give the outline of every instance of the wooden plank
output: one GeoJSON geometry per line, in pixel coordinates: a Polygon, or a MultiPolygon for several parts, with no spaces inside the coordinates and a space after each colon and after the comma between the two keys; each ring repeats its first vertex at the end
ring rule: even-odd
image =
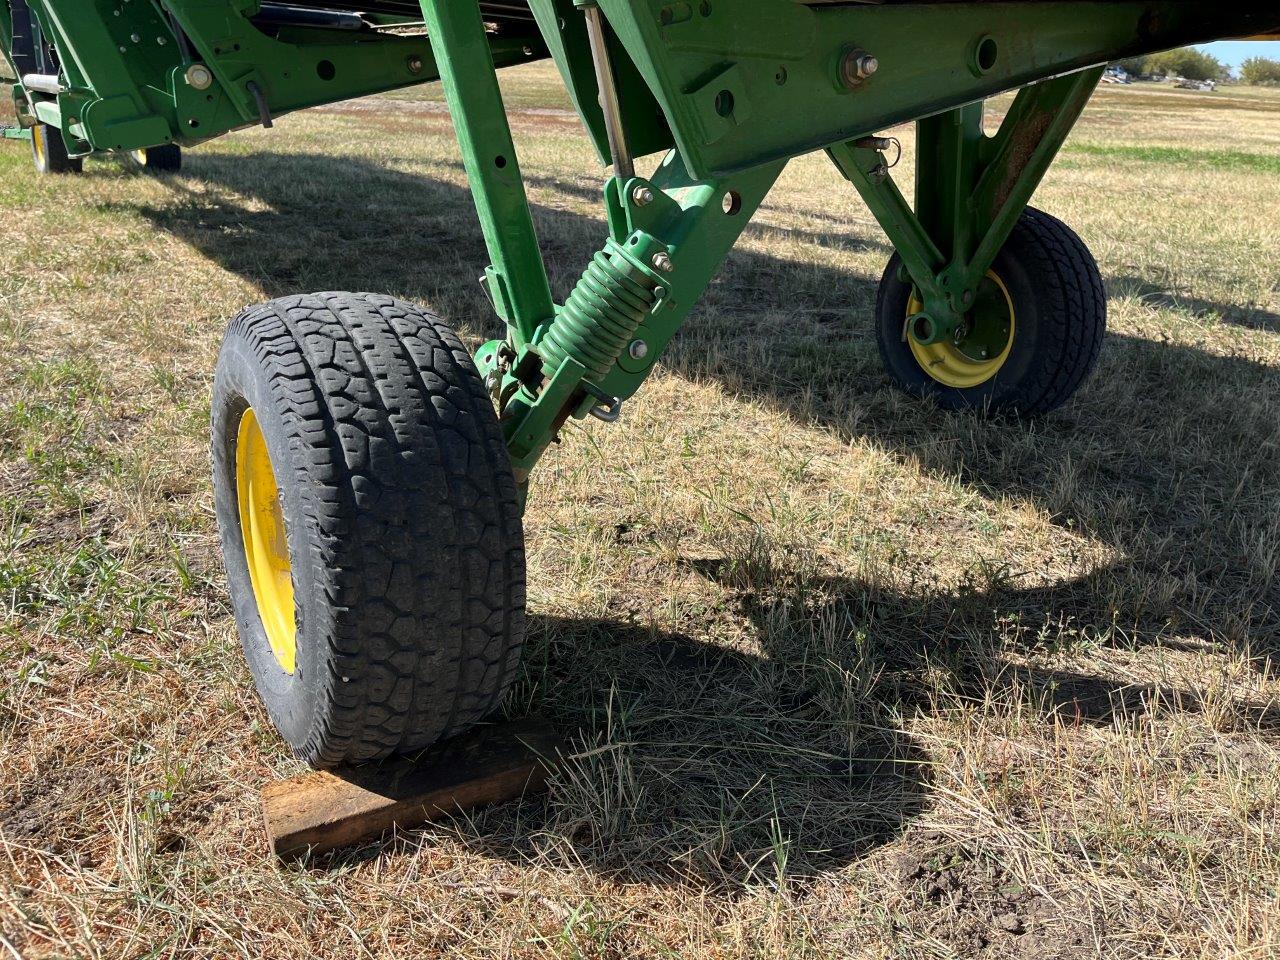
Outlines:
{"type": "Polygon", "coordinates": [[[297,858],[308,851],[318,854],[376,839],[394,827],[408,828],[455,813],[540,792],[559,751],[560,741],[552,725],[536,718],[510,723],[486,725],[415,756],[330,771],[316,771],[264,786],[261,793],[264,818],[272,850],[281,859],[297,858]]]}

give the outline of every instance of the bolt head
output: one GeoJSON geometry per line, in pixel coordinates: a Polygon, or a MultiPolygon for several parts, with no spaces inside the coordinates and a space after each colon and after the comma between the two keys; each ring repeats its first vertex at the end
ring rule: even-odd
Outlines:
{"type": "Polygon", "coordinates": [[[635,205],[639,207],[645,206],[653,202],[655,198],[653,191],[649,187],[643,186],[637,186],[632,193],[632,199],[635,205]]]}
{"type": "Polygon", "coordinates": [[[417,55],[412,55],[407,60],[407,68],[411,74],[417,74],[422,71],[424,64],[422,57],[417,55]]]}
{"type": "Polygon", "coordinates": [[[857,64],[857,72],[860,78],[865,79],[872,77],[878,72],[880,64],[877,57],[868,54],[858,58],[857,64]]]}
{"type": "Polygon", "coordinates": [[[207,89],[213,84],[214,78],[210,69],[205,64],[192,64],[185,72],[185,82],[194,89],[202,91],[207,89]]]}
{"type": "Polygon", "coordinates": [[[644,340],[638,339],[631,342],[628,348],[628,353],[631,358],[635,360],[642,360],[648,355],[649,349],[648,345],[644,340]]]}
{"type": "Polygon", "coordinates": [[[655,268],[663,272],[669,272],[673,269],[674,265],[669,255],[665,252],[661,251],[653,255],[651,262],[655,268]]]}

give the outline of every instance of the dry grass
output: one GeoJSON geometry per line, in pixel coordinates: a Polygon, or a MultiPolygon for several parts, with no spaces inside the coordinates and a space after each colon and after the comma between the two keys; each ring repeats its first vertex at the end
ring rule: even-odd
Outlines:
{"type": "MultiPolygon", "coordinates": [[[[297,769],[254,698],[222,588],[205,461],[208,383],[223,320],[246,302],[310,289],[374,289],[417,300],[454,319],[474,341],[494,331],[474,281],[486,260],[445,116],[424,102],[322,109],[192,150],[183,176],[153,180],[114,160],[90,161],[83,179],[36,179],[19,144],[0,149],[0,598],[0,954],[13,957],[559,956],[568,957],[1268,957],[1280,950],[1279,738],[1280,540],[1280,193],[1275,187],[1280,98],[1240,92],[1212,96],[1123,89],[1102,92],[1037,202],[1077,227],[1103,263],[1113,320],[1099,374],[1071,406],[1035,426],[984,423],[907,401],[886,387],[866,322],[887,243],[853,195],[819,157],[795,162],[645,391],[618,426],[574,429],[537,474],[529,514],[532,632],[524,674],[506,709],[551,715],[584,749],[541,800],[512,804],[305,867],[281,868],[267,858],[255,803],[260,785],[297,769]]],[[[553,279],[562,295],[603,236],[597,167],[575,123],[540,112],[520,117],[515,129],[553,279]]],[[[544,66],[511,76],[527,106],[551,88],[544,66]]]]}

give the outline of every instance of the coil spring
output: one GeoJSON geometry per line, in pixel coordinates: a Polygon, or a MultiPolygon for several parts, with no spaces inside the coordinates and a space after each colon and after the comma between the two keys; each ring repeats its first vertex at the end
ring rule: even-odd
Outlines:
{"type": "Polygon", "coordinates": [[[597,253],[539,344],[549,372],[557,369],[566,356],[571,356],[586,368],[588,380],[599,381],[609,371],[657,300],[654,282],[625,256],[613,241],[608,241],[604,249],[597,253]]]}

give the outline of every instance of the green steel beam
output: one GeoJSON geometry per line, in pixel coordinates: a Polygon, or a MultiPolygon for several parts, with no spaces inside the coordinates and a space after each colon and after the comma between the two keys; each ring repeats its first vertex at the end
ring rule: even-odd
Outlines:
{"type": "Polygon", "coordinates": [[[554,308],[547,275],[534,230],[520,169],[478,5],[454,0],[420,0],[445,92],[492,265],[485,275],[486,286],[499,315],[510,325],[517,348],[529,342],[538,326],[553,316],[554,308]]]}
{"type": "Polygon", "coordinates": [[[705,179],[863,137],[892,126],[953,109],[1049,77],[1093,67],[1120,58],[1197,41],[1280,29],[1280,8],[1273,2],[1208,3],[1167,0],[956,2],[891,4],[661,0],[599,0],[599,5],[660,104],[692,174],[705,179]],[[841,67],[861,51],[876,57],[879,69],[873,76],[847,83],[841,67]]]}

